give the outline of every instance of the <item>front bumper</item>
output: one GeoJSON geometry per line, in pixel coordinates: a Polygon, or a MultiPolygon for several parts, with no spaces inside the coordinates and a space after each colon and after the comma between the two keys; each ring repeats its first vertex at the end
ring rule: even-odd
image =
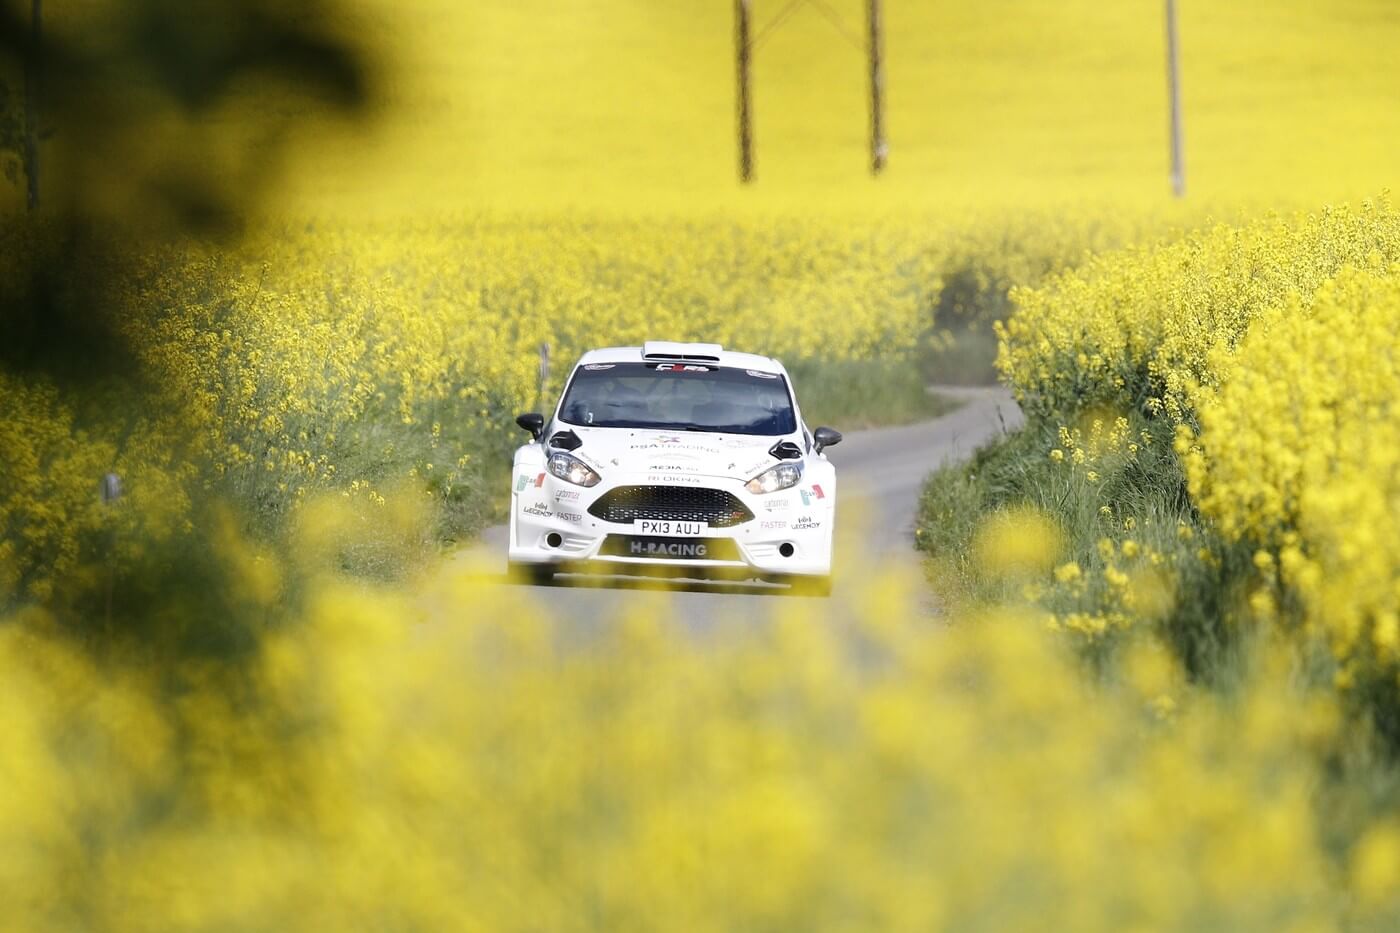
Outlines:
{"type": "Polygon", "coordinates": [[[647,475],[626,476],[587,490],[545,474],[527,474],[517,468],[511,509],[509,559],[514,564],[548,567],[559,572],[652,575],[674,577],[736,580],[830,575],[835,495],[834,483],[801,486],[763,496],[751,495],[738,480],[720,477],[688,477],[686,481],[733,493],[755,517],[727,528],[711,527],[697,537],[651,538],[637,534],[633,524],[606,521],[589,512],[589,507],[613,488],[630,485],[666,485],[647,482],[647,475]]]}

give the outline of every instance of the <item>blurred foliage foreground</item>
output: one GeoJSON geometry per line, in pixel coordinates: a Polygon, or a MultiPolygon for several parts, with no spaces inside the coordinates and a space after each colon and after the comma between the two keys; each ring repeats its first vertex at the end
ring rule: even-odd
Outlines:
{"type": "MultiPolygon", "coordinates": [[[[902,614],[904,580],[872,573],[843,609],[816,620],[806,599],[777,610],[772,623],[701,640],[671,622],[664,596],[640,596],[624,616],[580,632],[579,620],[548,619],[525,593],[443,569],[406,593],[310,573],[292,610],[273,579],[255,586],[271,626],[241,663],[154,665],[140,642],[95,656],[60,633],[45,610],[29,609],[0,628],[0,673],[8,703],[0,724],[0,882],[9,929],[1031,929],[1389,929],[1400,916],[1400,825],[1375,824],[1344,850],[1317,828],[1316,797],[1334,785],[1324,772],[1356,753],[1331,697],[1308,693],[1283,652],[1260,648],[1246,683],[1228,697],[1192,688],[1169,653],[1145,639],[1126,651],[1116,673],[1093,682],[1034,617],[994,613],[944,629],[902,614]]],[[[230,536],[219,545],[226,572],[235,579],[259,561],[247,543],[230,536]]]]}

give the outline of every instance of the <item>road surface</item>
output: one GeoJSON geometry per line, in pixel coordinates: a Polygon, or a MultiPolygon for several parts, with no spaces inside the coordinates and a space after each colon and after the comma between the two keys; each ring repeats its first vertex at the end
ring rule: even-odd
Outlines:
{"type": "MultiPolygon", "coordinates": [[[[833,603],[869,598],[866,582],[876,573],[905,583],[898,588],[912,611],[929,612],[924,586],[919,586],[918,559],[913,547],[913,524],[922,483],[932,469],[964,459],[996,435],[1019,426],[1022,415],[1008,392],[1000,388],[934,387],[934,391],[963,402],[958,408],[939,418],[909,425],[852,432],[827,454],[838,469],[838,501],[833,603]]],[[[819,598],[789,595],[783,588],[761,584],[672,583],[636,578],[559,576],[553,585],[532,587],[510,580],[504,573],[508,529],[502,525],[488,528],[477,542],[450,558],[446,572],[521,590],[556,618],[596,623],[614,619],[644,603],[665,599],[667,615],[702,628],[761,620],[771,616],[776,602],[792,607],[820,604],[819,598]]]]}

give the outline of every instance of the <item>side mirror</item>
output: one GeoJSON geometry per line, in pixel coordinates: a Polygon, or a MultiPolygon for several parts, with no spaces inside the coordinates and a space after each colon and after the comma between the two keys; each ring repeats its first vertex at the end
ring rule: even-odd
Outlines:
{"type": "Polygon", "coordinates": [[[530,432],[535,441],[539,441],[542,435],[545,419],[541,413],[533,413],[519,414],[516,419],[516,424],[523,429],[530,432]]]}
{"type": "Polygon", "coordinates": [[[813,434],[816,453],[821,453],[825,448],[834,446],[842,440],[843,436],[841,433],[829,427],[818,427],[813,434]]]}

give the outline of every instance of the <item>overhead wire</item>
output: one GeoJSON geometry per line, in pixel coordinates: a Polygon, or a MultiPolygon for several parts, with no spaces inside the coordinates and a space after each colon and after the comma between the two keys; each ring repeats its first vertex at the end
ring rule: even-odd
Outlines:
{"type": "Polygon", "coordinates": [[[761,44],[806,3],[810,3],[841,35],[851,45],[858,51],[865,53],[865,44],[859,36],[851,31],[838,12],[831,7],[825,0],[790,0],[765,26],[760,29],[750,43],[750,51],[757,51],[761,44]]]}
{"type": "Polygon", "coordinates": [[[784,22],[792,16],[805,0],[792,0],[780,10],[768,24],[761,28],[750,44],[751,50],[756,51],[762,42],[770,35],[784,22]]]}
{"type": "Polygon", "coordinates": [[[866,45],[861,38],[849,30],[845,23],[837,12],[824,0],[806,0],[818,9],[822,14],[853,47],[864,54],[866,45]]]}

